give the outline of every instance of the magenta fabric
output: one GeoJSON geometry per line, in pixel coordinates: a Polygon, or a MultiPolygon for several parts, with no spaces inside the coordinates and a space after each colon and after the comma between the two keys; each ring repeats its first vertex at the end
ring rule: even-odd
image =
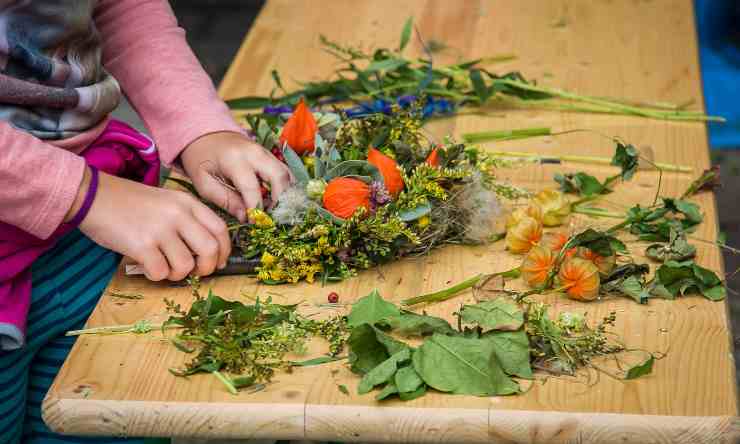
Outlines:
{"type": "MultiPolygon", "coordinates": [[[[71,223],[63,223],[48,239],[40,239],[14,226],[0,222],[0,349],[16,348],[22,344],[26,328],[26,317],[29,309],[32,286],[30,268],[33,262],[66,234],[75,229],[84,217],[75,217],[71,223]],[[20,344],[18,338],[2,337],[13,331],[21,335],[20,344]]],[[[156,148],[152,140],[121,121],[111,120],[99,137],[80,154],[89,165],[105,173],[137,181],[152,186],[158,186],[160,168],[160,162],[156,148]]],[[[94,193],[96,188],[91,186],[90,192],[94,193]]]]}

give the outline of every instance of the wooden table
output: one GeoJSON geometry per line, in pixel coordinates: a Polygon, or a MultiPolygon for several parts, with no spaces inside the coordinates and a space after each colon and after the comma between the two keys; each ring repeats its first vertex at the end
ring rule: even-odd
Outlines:
{"type": "MultiPolygon", "coordinates": [[[[232,396],[211,376],[174,378],[166,368],[183,364],[186,355],[154,336],[81,336],[44,402],[44,418],[52,429],[62,433],[143,436],[175,436],[405,442],[672,443],[733,442],[740,436],[734,367],[726,303],[711,303],[693,295],[674,302],[653,300],[645,307],[623,298],[583,305],[554,297],[546,298],[560,309],[587,311],[594,320],[614,309],[618,315],[616,330],[630,347],[667,352],[651,376],[625,383],[603,376],[592,388],[559,378],[536,384],[522,396],[483,398],[430,394],[411,402],[375,402],[372,395],[354,395],[358,380],[342,363],[299,369],[290,375],[281,375],[262,392],[232,396]],[[341,394],[336,385],[346,383],[353,395],[341,394]]],[[[450,0],[314,1],[273,0],[264,7],[220,88],[223,98],[268,92],[273,85],[269,70],[278,68],[284,80],[324,77],[332,72],[332,59],[318,49],[320,32],[337,41],[394,47],[405,18],[413,15],[424,38],[446,43],[450,48],[437,56],[437,62],[514,52],[519,59],[492,68],[501,72],[515,69],[549,84],[589,94],[678,102],[693,99],[703,103],[691,0],[588,0],[512,1],[450,0]]],[[[697,173],[709,165],[705,126],[633,118],[536,111],[497,110],[488,116],[465,116],[433,123],[435,134],[540,126],[562,129],[589,128],[651,148],[658,161],[693,165],[697,173]]],[[[345,303],[377,287],[385,297],[395,300],[444,287],[477,273],[508,269],[518,262],[498,244],[479,248],[446,248],[421,259],[403,261],[329,287],[302,284],[270,289],[284,295],[277,300],[325,301],[328,291],[337,291],[345,303]]],[[[188,304],[189,290],[125,277],[119,272],[110,287],[145,293],[145,300],[123,302],[105,295],[89,321],[90,327],[164,318],[164,296],[188,304]]],[[[504,143],[496,146],[545,153],[582,153],[610,156],[614,147],[607,139],[583,133],[553,138],[504,143]]],[[[625,204],[650,203],[656,190],[657,174],[643,171],[610,198],[625,204]]],[[[205,281],[217,294],[232,297],[266,291],[247,277],[223,277],[205,281]]],[[[533,166],[501,173],[521,185],[537,189],[552,185],[553,168],[533,166]]],[[[716,239],[716,207],[711,193],[696,197],[707,217],[695,235],[707,239],[716,239]]],[[[663,180],[663,195],[679,194],[694,176],[668,173],[663,180]]],[[[721,273],[721,256],[716,248],[699,243],[698,262],[721,273]]],[[[432,314],[448,316],[467,296],[428,308],[432,314]]],[[[609,168],[587,168],[602,178],[609,168]]],[[[418,52],[421,47],[414,38],[408,50],[418,52]]]]}

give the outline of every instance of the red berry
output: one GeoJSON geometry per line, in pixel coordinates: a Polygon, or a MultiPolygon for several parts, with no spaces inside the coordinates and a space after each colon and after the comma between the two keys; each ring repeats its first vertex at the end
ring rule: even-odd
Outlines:
{"type": "Polygon", "coordinates": [[[331,303],[337,303],[339,300],[339,295],[335,292],[330,292],[328,296],[328,302],[331,303]]]}

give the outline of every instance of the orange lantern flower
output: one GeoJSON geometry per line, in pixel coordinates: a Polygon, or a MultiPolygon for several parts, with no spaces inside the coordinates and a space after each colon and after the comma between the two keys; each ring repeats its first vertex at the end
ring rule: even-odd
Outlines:
{"type": "Polygon", "coordinates": [[[534,203],[540,206],[543,214],[542,221],[545,226],[552,227],[562,225],[567,219],[571,212],[571,204],[562,192],[556,190],[549,189],[539,192],[533,199],[534,203]]]}
{"type": "MultiPolygon", "coordinates": [[[[539,245],[540,245],[551,250],[554,254],[558,254],[565,245],[569,238],[569,234],[564,231],[555,231],[544,235],[539,245]]],[[[571,248],[565,252],[565,258],[570,258],[576,254],[576,248],[571,248]]]]}
{"type": "Polygon", "coordinates": [[[318,130],[318,125],[313,115],[302,98],[301,98],[293,113],[284,125],[279,139],[281,144],[285,143],[299,155],[313,152],[315,148],[315,137],[318,130]]]}
{"type": "Polygon", "coordinates": [[[550,249],[539,246],[534,246],[525,257],[520,268],[522,277],[527,284],[531,287],[536,287],[544,284],[550,271],[555,263],[556,255],[550,249]]]}
{"type": "Polygon", "coordinates": [[[542,224],[533,218],[526,216],[521,219],[517,225],[508,229],[505,240],[507,248],[513,253],[526,253],[535,245],[539,242],[542,236],[542,224]]]}
{"type": "Polygon", "coordinates": [[[601,274],[605,276],[609,274],[613,270],[616,265],[616,256],[612,255],[607,257],[602,256],[585,247],[578,247],[576,255],[581,258],[590,261],[596,266],[601,274]]]}
{"type": "Polygon", "coordinates": [[[537,205],[531,204],[524,208],[518,208],[512,212],[508,215],[506,221],[506,225],[507,229],[517,225],[524,217],[530,217],[541,223],[543,214],[541,208],[537,205]]]}
{"type": "Polygon", "coordinates": [[[358,208],[362,207],[369,211],[370,207],[370,187],[362,181],[357,179],[343,177],[339,177],[331,180],[327,185],[324,191],[323,198],[323,205],[329,212],[338,217],[346,219],[352,216],[358,208]]]}
{"type": "Polygon", "coordinates": [[[438,167],[439,165],[439,161],[438,148],[434,148],[430,153],[426,159],[425,162],[429,165],[433,167],[438,167]]]}
{"type": "Polygon", "coordinates": [[[368,155],[367,159],[369,163],[378,168],[383,178],[388,193],[394,198],[402,191],[404,184],[402,177],[398,169],[397,163],[391,158],[374,148],[370,147],[368,151],[368,155]]]}
{"type": "Polygon", "coordinates": [[[559,285],[561,285],[569,298],[580,301],[591,301],[597,298],[599,291],[600,280],[598,268],[591,262],[580,258],[575,257],[564,262],[560,269],[558,276],[559,285]]]}

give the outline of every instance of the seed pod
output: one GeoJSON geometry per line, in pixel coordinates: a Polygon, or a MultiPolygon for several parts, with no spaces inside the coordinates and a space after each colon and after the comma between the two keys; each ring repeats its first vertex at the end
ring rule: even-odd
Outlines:
{"type": "Polygon", "coordinates": [[[290,117],[283,126],[279,139],[281,144],[285,143],[299,155],[309,153],[314,151],[315,137],[318,130],[318,125],[313,115],[301,97],[301,99],[290,117]]]}
{"type": "Polygon", "coordinates": [[[616,265],[616,256],[613,255],[606,257],[599,255],[588,248],[584,247],[578,247],[576,255],[578,257],[592,262],[598,269],[601,275],[605,276],[609,275],[616,265]]]}
{"type": "Polygon", "coordinates": [[[371,147],[368,151],[367,161],[379,170],[383,178],[386,189],[390,195],[394,198],[404,189],[404,183],[396,162],[391,158],[376,149],[371,147]]]}
{"type": "Polygon", "coordinates": [[[539,246],[534,246],[525,257],[520,268],[522,279],[531,287],[538,287],[545,283],[547,277],[555,262],[556,256],[550,249],[539,246]]]}
{"type": "Polygon", "coordinates": [[[362,207],[369,211],[370,207],[370,187],[362,181],[352,178],[340,177],[332,180],[327,184],[323,194],[323,205],[329,212],[338,217],[346,219],[352,216],[358,208],[362,207]]]}
{"type": "Polygon", "coordinates": [[[506,220],[506,228],[508,229],[516,225],[525,217],[530,217],[540,222],[542,221],[542,210],[538,205],[534,205],[530,203],[527,207],[519,208],[515,209],[512,213],[509,214],[506,220]]]}
{"type": "Polygon", "coordinates": [[[534,197],[534,202],[542,208],[542,224],[548,227],[563,225],[567,219],[571,211],[570,203],[562,192],[550,189],[548,190],[543,190],[534,197]]]}
{"type": "Polygon", "coordinates": [[[535,245],[539,242],[542,236],[542,224],[533,218],[525,216],[518,224],[507,230],[505,241],[508,249],[513,253],[526,253],[535,245]]]}
{"type": "Polygon", "coordinates": [[[600,280],[598,268],[591,262],[580,258],[575,257],[565,261],[561,267],[558,276],[558,281],[560,286],[565,287],[565,292],[569,298],[580,301],[591,301],[596,299],[599,293],[600,280]]]}

